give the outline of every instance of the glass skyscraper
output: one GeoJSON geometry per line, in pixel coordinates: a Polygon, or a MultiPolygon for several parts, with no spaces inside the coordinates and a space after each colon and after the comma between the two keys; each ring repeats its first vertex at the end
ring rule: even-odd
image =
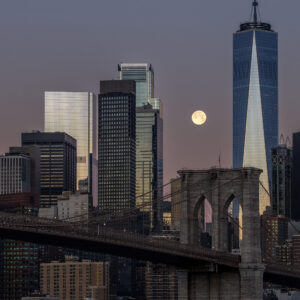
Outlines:
{"type": "Polygon", "coordinates": [[[159,230],[162,218],[162,209],[161,205],[163,193],[162,187],[163,183],[163,123],[159,109],[154,109],[150,103],[141,107],[137,108],[136,113],[136,179],[136,204],[140,207],[142,207],[141,211],[147,214],[148,212],[150,218],[144,218],[150,220],[150,224],[143,224],[143,228],[147,230],[159,230]],[[152,203],[146,207],[145,203],[152,203]]]}
{"type": "MultiPolygon", "coordinates": [[[[278,143],[278,37],[277,33],[273,31],[270,24],[259,22],[257,16],[257,8],[258,2],[253,0],[253,19],[249,22],[240,25],[240,29],[234,34],[233,41],[233,165],[235,168],[246,167],[256,167],[263,170],[260,180],[262,184],[260,187],[260,213],[262,214],[266,207],[270,205],[270,196],[271,148],[276,147],[278,143]]],[[[237,206],[235,202],[234,207],[234,214],[237,214],[237,206]]]]}
{"type": "Polygon", "coordinates": [[[91,192],[91,170],[93,147],[93,108],[95,104],[95,94],[88,92],[53,92],[45,91],[45,132],[64,132],[70,135],[76,139],[77,143],[77,189],[84,192],[87,191],[91,192]]]}
{"type": "Polygon", "coordinates": [[[150,99],[154,97],[154,72],[151,64],[145,63],[122,63],[118,65],[118,68],[120,80],[135,80],[136,84],[136,107],[140,107],[148,103],[150,99]]]}
{"type": "Polygon", "coordinates": [[[136,203],[139,207],[143,206],[143,220],[150,220],[150,224],[143,224],[146,231],[151,230],[158,231],[162,221],[162,216],[161,205],[163,192],[162,188],[163,184],[163,130],[162,107],[162,101],[158,98],[154,98],[154,72],[151,64],[145,63],[121,63],[118,67],[120,78],[122,80],[134,80],[136,83],[136,173],[136,203]],[[149,202],[152,201],[152,205],[142,205],[149,202]]]}

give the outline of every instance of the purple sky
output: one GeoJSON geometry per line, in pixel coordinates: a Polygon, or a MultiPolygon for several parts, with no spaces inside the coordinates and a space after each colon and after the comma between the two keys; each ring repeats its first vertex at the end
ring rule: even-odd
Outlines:
{"type": "MultiPolygon", "coordinates": [[[[43,90],[89,91],[98,92],[100,80],[117,78],[117,63],[122,62],[151,62],[155,72],[155,94],[164,101],[164,141],[165,181],[176,175],[176,171],[182,167],[205,168],[218,164],[218,157],[221,150],[222,166],[231,166],[232,136],[232,34],[238,27],[241,22],[249,19],[251,0],[211,0],[207,1],[191,0],[186,1],[170,0],[109,0],[105,1],[93,0],[6,0],[1,3],[0,18],[0,153],[4,153],[10,145],[20,145],[20,132],[35,129],[43,129],[43,90]],[[198,127],[192,124],[190,117],[193,111],[199,109],[203,110],[207,113],[208,121],[204,126],[198,127]]],[[[279,32],[279,49],[280,133],[286,135],[300,128],[300,83],[300,21],[299,16],[300,0],[263,0],[260,9],[263,21],[271,22],[275,30],[279,32]]]]}

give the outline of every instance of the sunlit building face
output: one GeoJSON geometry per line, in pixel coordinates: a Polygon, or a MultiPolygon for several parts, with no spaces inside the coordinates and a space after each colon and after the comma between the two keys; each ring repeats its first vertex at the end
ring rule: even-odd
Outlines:
{"type": "Polygon", "coordinates": [[[256,167],[262,169],[260,192],[260,210],[261,214],[265,210],[266,206],[270,206],[270,195],[271,149],[278,145],[278,37],[269,24],[261,23],[247,23],[241,25],[240,30],[234,34],[233,48],[233,156],[233,164],[235,168],[246,167],[256,167]]]}
{"type": "Polygon", "coordinates": [[[91,155],[93,151],[93,107],[95,98],[93,93],[85,92],[45,92],[45,131],[48,132],[57,132],[55,131],[65,132],[77,140],[77,185],[77,190],[88,191],[90,183],[89,177],[89,172],[91,165],[91,155]]]}

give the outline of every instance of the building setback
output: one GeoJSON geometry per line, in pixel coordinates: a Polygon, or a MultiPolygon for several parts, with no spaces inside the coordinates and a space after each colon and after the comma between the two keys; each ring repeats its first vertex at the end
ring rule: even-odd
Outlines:
{"type": "Polygon", "coordinates": [[[35,145],[39,146],[40,150],[40,207],[49,207],[52,205],[56,205],[57,201],[57,196],[62,194],[63,191],[70,191],[75,192],[76,188],[76,140],[68,134],[61,132],[50,133],[46,132],[40,132],[27,133],[22,133],[22,146],[35,145]]]}
{"type": "MultiPolygon", "coordinates": [[[[271,176],[271,148],[278,146],[278,34],[273,31],[270,24],[259,22],[257,15],[257,2],[253,0],[253,17],[251,21],[240,25],[240,29],[234,34],[233,41],[233,168],[248,167],[256,167],[264,171],[260,177],[262,185],[260,188],[260,214],[264,212],[267,206],[270,206],[270,198],[268,194],[270,190],[271,176]]],[[[238,217],[238,208],[236,200],[234,203],[234,217],[238,217]]]]}
{"type": "Polygon", "coordinates": [[[98,132],[98,204],[100,212],[107,211],[118,211],[135,206],[135,182],[136,176],[135,172],[136,160],[136,119],[135,96],[135,82],[132,80],[113,80],[109,81],[101,81],[98,107],[99,111],[98,132]]]}

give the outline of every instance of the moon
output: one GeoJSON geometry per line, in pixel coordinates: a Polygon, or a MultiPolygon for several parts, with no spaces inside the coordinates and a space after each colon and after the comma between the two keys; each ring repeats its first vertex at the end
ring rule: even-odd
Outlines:
{"type": "Polygon", "coordinates": [[[196,125],[203,125],[206,121],[207,118],[205,112],[204,112],[200,110],[193,112],[191,119],[192,118],[193,123],[196,125]]]}

